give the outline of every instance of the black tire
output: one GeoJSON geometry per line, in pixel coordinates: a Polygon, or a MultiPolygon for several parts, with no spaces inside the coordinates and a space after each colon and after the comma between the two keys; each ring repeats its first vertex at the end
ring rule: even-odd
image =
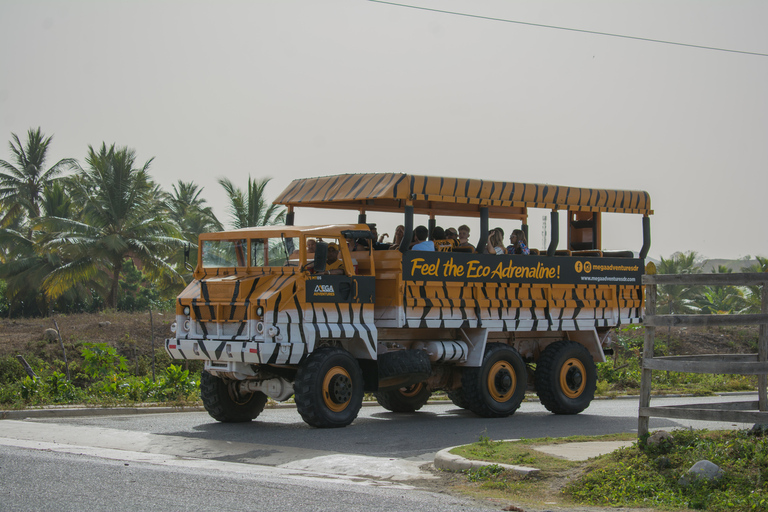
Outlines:
{"type": "Polygon", "coordinates": [[[588,350],[583,346],[575,342],[564,340],[553,343],[545,348],[536,364],[535,379],[536,390],[542,404],[551,412],[557,414],[576,414],[581,412],[589,406],[594,397],[597,379],[596,366],[588,350]]]}
{"type": "Polygon", "coordinates": [[[425,405],[432,394],[424,381],[420,383],[394,390],[382,391],[375,392],[375,396],[379,404],[386,409],[393,412],[400,412],[404,413],[415,412],[425,405]]]}
{"type": "Polygon", "coordinates": [[[458,389],[447,391],[447,397],[451,400],[453,404],[460,408],[465,409],[469,409],[469,402],[465,396],[463,388],[458,388],[458,389]]]}
{"type": "Polygon", "coordinates": [[[527,374],[526,365],[517,351],[512,347],[499,343],[492,343],[487,345],[482,364],[479,368],[464,368],[462,375],[462,383],[463,395],[467,402],[467,407],[474,413],[483,417],[506,417],[514,413],[519,407],[524,398],[527,385],[527,374]]]}
{"type": "Polygon", "coordinates": [[[323,347],[314,351],[299,367],[294,385],[295,400],[298,412],[307,424],[320,428],[332,428],[348,426],[356,418],[362,405],[364,383],[361,369],[356,359],[348,351],[335,347],[323,347]]]}
{"type": "Polygon", "coordinates": [[[383,354],[378,357],[378,375],[379,379],[378,386],[379,391],[392,391],[407,387],[426,381],[431,374],[431,363],[426,352],[421,350],[400,350],[383,354]]]}
{"type": "Polygon", "coordinates": [[[211,417],[220,422],[248,422],[255,418],[262,412],[267,401],[267,396],[261,392],[255,392],[247,394],[241,394],[238,390],[238,381],[225,380],[203,371],[201,375],[200,394],[204,407],[211,417]]]}

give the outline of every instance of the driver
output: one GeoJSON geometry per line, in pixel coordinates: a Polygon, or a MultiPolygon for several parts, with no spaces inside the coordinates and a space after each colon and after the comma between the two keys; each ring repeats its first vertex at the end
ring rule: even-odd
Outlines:
{"type": "Polygon", "coordinates": [[[339,251],[339,246],[335,243],[332,242],[328,244],[326,266],[326,272],[329,274],[344,275],[345,273],[344,266],[342,261],[338,259],[339,251]]]}

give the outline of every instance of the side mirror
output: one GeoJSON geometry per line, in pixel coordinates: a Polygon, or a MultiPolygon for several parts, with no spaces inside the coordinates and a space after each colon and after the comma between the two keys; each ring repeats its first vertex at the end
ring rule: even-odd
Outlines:
{"type": "Polygon", "coordinates": [[[326,269],[327,257],[328,243],[323,241],[317,241],[314,256],[313,265],[315,273],[324,272],[326,269]]]}
{"type": "Polygon", "coordinates": [[[194,271],[194,269],[189,262],[189,260],[191,249],[191,244],[188,243],[184,248],[184,266],[187,270],[194,271]]]}

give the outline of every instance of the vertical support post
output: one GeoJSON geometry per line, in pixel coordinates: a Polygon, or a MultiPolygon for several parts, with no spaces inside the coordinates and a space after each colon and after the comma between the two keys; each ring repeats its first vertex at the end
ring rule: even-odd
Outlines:
{"type": "Polygon", "coordinates": [[[481,207],[480,212],[480,235],[479,240],[476,246],[476,251],[479,253],[484,253],[487,244],[489,232],[489,212],[488,207],[481,207]]]}
{"type": "MultiPolygon", "coordinates": [[[[649,416],[643,414],[642,409],[650,406],[651,387],[652,377],[652,370],[645,368],[645,360],[653,358],[655,331],[656,327],[645,325],[645,330],[643,351],[641,380],[638,421],[638,437],[641,437],[649,433],[649,416]]],[[[656,315],[657,291],[657,285],[653,282],[650,284],[646,285],[646,297],[645,318],[647,319],[656,315]]]]}
{"type": "Polygon", "coordinates": [[[413,235],[413,225],[414,209],[412,205],[406,205],[404,208],[404,231],[403,238],[400,244],[399,251],[404,254],[409,248],[412,241],[413,235]]]}
{"type": "MultiPolygon", "coordinates": [[[[758,349],[758,361],[765,362],[768,360],[768,324],[760,324],[759,328],[758,349]]],[[[766,390],[768,381],[768,376],[762,374],[758,376],[758,407],[759,411],[764,412],[768,410],[768,395],[766,390]]],[[[763,283],[762,287],[761,314],[768,314],[768,283],[763,283]]]]}
{"type": "Polygon", "coordinates": [[[644,216],[642,220],[643,236],[643,244],[639,253],[639,258],[644,259],[646,258],[651,246],[650,218],[648,216],[644,216]]]}
{"type": "Polygon", "coordinates": [[[294,224],[294,214],[293,207],[289,205],[286,215],[286,220],[285,222],[287,226],[293,226],[294,224]]]}
{"type": "Polygon", "coordinates": [[[366,224],[367,222],[367,214],[363,211],[361,211],[358,216],[358,224],[366,224]]]}
{"type": "Polygon", "coordinates": [[[430,217],[428,221],[428,240],[433,240],[433,231],[436,226],[436,219],[434,215],[430,215],[430,217]]]}
{"type": "Polygon", "coordinates": [[[554,256],[557,249],[559,242],[559,214],[557,210],[553,210],[551,213],[551,241],[547,250],[547,256],[554,256]]]}

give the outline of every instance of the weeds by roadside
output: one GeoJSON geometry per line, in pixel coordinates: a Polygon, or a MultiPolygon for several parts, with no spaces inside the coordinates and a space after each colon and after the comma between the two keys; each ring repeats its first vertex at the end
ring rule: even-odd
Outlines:
{"type": "Polygon", "coordinates": [[[508,442],[493,441],[482,435],[477,443],[457,448],[452,452],[469,458],[509,464],[518,464],[522,461],[541,470],[538,476],[524,476],[505,471],[498,464],[466,471],[466,483],[458,485],[459,490],[478,496],[527,503],[531,497],[567,506],[588,505],[607,507],[640,507],[661,510],[704,510],[716,512],[768,511],[768,440],[763,431],[707,431],[680,430],[672,432],[672,440],[651,446],[642,439],[629,447],[583,462],[566,461],[534,450],[537,445],[590,440],[595,441],[636,439],[633,434],[588,437],[578,436],[560,439],[543,438],[508,442]],[[680,479],[699,460],[708,460],[724,470],[723,478],[714,482],[697,481],[689,485],[680,484],[680,479]]]}
{"type": "Polygon", "coordinates": [[[145,370],[144,374],[131,373],[125,357],[118,354],[115,348],[104,343],[83,343],[81,347],[81,360],[70,365],[70,381],[57,365],[48,365],[36,357],[29,361],[37,376],[33,377],[25,374],[18,361],[11,357],[0,358],[0,403],[4,408],[17,409],[32,406],[59,404],[113,405],[147,402],[170,402],[178,404],[190,404],[199,402],[199,372],[193,372],[174,364],[163,365],[154,378],[146,372],[149,364],[136,365],[136,371],[141,366],[145,370]]]}

